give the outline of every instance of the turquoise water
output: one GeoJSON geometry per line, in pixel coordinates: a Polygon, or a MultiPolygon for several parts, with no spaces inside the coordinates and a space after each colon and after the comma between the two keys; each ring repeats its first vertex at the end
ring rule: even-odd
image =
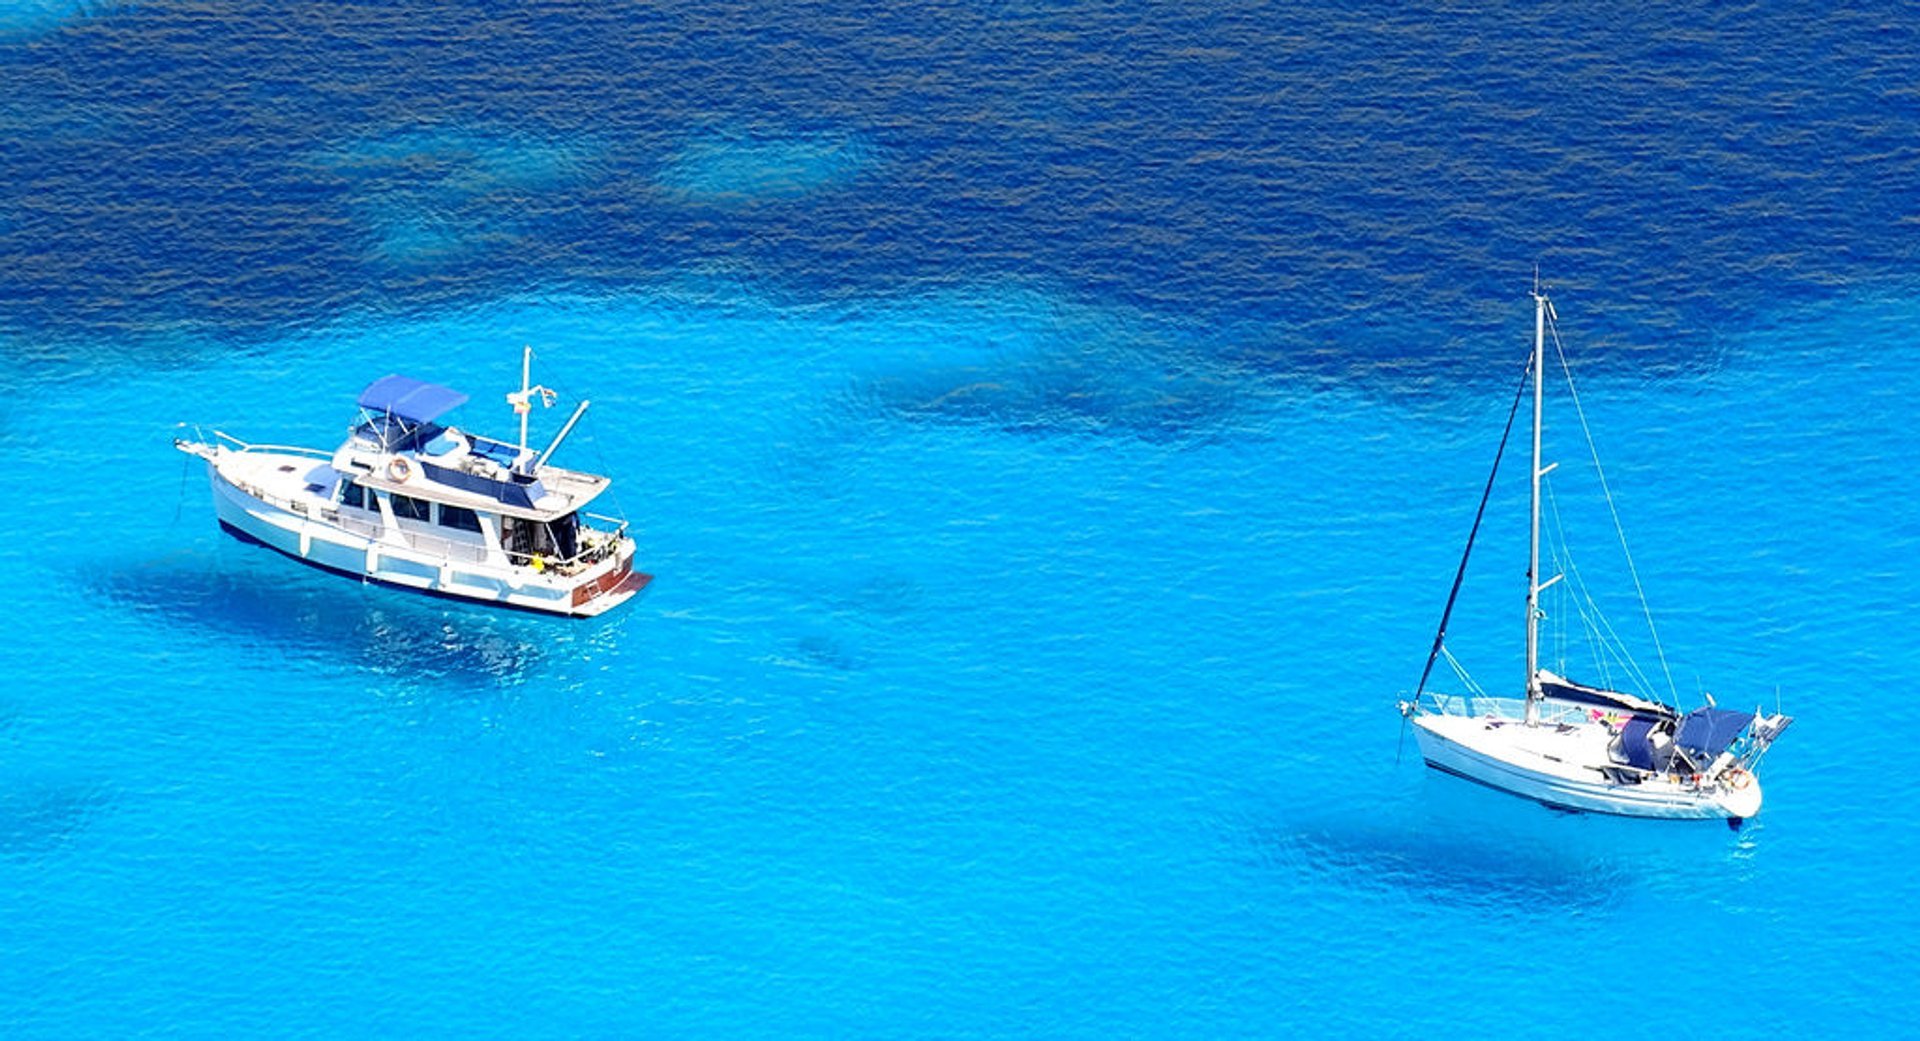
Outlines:
{"type": "MultiPolygon", "coordinates": [[[[1364,11],[1194,12],[1153,25],[1111,8],[883,11],[853,23],[816,8],[467,10],[469,35],[421,44],[427,12],[302,11],[75,7],[8,29],[7,150],[0,344],[11,378],[0,421],[16,494],[0,522],[0,596],[15,629],[0,658],[0,1023],[14,1036],[1557,1036],[1668,1022],[1777,1035],[1901,1037],[1920,1016],[1907,968],[1920,955],[1900,678],[1920,670],[1909,621],[1920,591],[1907,403],[1920,394],[1910,236],[1897,221],[1913,160],[1873,149],[1878,74],[1906,52],[1900,22],[1849,13],[1813,25],[1721,12],[1691,36],[1564,9],[1561,66],[1631,118],[1560,141],[1571,154],[1686,156],[1646,182],[1607,166],[1590,194],[1492,138],[1449,147],[1445,132],[1510,103],[1566,114],[1580,92],[1516,77],[1524,47],[1447,22],[1378,21],[1401,42],[1366,73],[1364,11]],[[1540,256],[1681,699],[1782,705],[1800,719],[1764,764],[1767,807],[1742,829],[1558,815],[1422,769],[1392,706],[1417,680],[1531,329],[1530,264],[1540,256]],[[565,622],[438,601],[324,575],[219,534],[200,465],[169,449],[183,422],[259,441],[332,446],[364,384],[398,370],[470,391],[463,425],[508,434],[521,344],[536,348],[536,379],[594,403],[558,461],[609,473],[655,585],[609,617],[565,622]],[[1565,185],[1552,209],[1575,243],[1533,251],[1524,218],[1473,193],[1499,178],[1565,185]],[[1728,127],[1799,90],[1822,101],[1764,141],[1732,133],[1690,153],[1705,96],[1728,127]],[[1408,155],[1455,155],[1465,173],[1368,194],[1362,168],[1408,155]],[[1688,66],[1668,112],[1640,83],[1688,66]],[[1165,134],[1179,124],[1245,131],[1234,145],[1165,134]],[[1308,88],[1333,75],[1354,113],[1308,88]],[[1151,54],[1144,86],[1110,70],[1151,54]]],[[[1520,488],[1503,485],[1453,630],[1455,650],[1489,686],[1519,676],[1520,488]]],[[[1611,535],[1594,499],[1570,483],[1563,503],[1575,535],[1611,535]]],[[[1571,471],[1579,450],[1558,412],[1548,442],[1571,471]]]]}
{"type": "MultiPolygon", "coordinates": [[[[1782,986],[1767,1012],[1865,1030],[1913,1011],[1899,968],[1919,922],[1892,894],[1911,846],[1898,728],[1884,726],[1889,684],[1915,662],[1898,622],[1916,594],[1900,442],[1889,437],[1920,370],[1898,340],[1913,308],[1872,301],[1748,334],[1728,371],[1689,380],[1586,388],[1627,512],[1671,533],[1636,546],[1678,672],[1750,699],[1779,695],[1803,720],[1768,763],[1769,806],[1744,831],[1559,816],[1399,764],[1393,699],[1415,677],[1502,402],[1394,402],[1321,386],[1272,387],[1180,441],[926,421],[889,403],[900,369],[1017,382],[1056,374],[1038,319],[947,299],[833,315],[656,294],[615,301],[509,302],[455,318],[345,325],[203,367],[45,364],[10,412],[7,435],[39,511],[91,534],[48,553],[45,529],[16,513],[4,564],[21,634],[9,645],[1,838],[10,1019],[29,1029],[161,1021],[183,1031],[400,1033],[1071,1033],[1307,1030],[1423,1034],[1454,1014],[1493,1034],[1598,1029],[1617,1010],[1543,984],[1540,971],[1672,932],[1696,938],[1716,986],[1695,991],[1693,958],[1636,966],[1708,1016],[1723,993],[1782,986]],[[326,444],[364,373],[394,367],[510,387],[518,342],[554,344],[540,377],[595,397],[572,461],[608,468],[658,585],[615,616],[572,624],[449,605],[315,573],[216,532],[201,472],[166,451],[171,418],[188,413],[250,436],[326,444]],[[1544,1000],[1465,1009],[1452,961],[1477,994],[1534,993],[1544,1000]],[[1830,363],[1832,341],[1875,346],[1848,367],[1830,363]],[[1024,322],[1033,342],[984,352],[983,325],[1011,341],[1024,322]]],[[[1493,671],[1515,657],[1506,604],[1486,604],[1493,671]]]]}

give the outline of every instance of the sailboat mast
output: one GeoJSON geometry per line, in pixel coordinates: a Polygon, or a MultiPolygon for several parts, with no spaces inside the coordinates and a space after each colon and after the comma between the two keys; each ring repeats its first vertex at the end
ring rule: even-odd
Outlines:
{"type": "Polygon", "coordinates": [[[1541,695],[1538,679],[1538,634],[1540,581],[1540,497],[1542,471],[1542,433],[1544,382],[1544,339],[1547,298],[1539,291],[1537,280],[1533,295],[1536,306],[1536,332],[1532,359],[1533,379],[1533,410],[1530,511],[1530,534],[1526,634],[1526,725],[1534,725],[1538,720],[1538,705],[1541,695]]]}

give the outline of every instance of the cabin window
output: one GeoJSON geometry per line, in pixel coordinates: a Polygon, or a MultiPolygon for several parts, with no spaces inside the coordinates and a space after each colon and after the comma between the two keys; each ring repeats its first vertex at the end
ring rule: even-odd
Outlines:
{"type": "Polygon", "coordinates": [[[352,480],[343,481],[340,497],[340,501],[342,505],[360,509],[367,509],[365,489],[352,480]]]}
{"type": "Polygon", "coordinates": [[[444,527],[476,533],[482,531],[478,514],[472,509],[442,504],[439,508],[439,524],[444,527]]]}
{"type": "Polygon", "coordinates": [[[430,520],[432,504],[428,501],[395,493],[390,496],[392,511],[396,520],[430,520]]]}

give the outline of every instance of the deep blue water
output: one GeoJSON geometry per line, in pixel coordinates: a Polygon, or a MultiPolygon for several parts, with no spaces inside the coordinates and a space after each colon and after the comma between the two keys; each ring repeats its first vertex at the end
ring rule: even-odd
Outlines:
{"type": "MultiPolygon", "coordinates": [[[[1779,1036],[1903,1037],[1920,1018],[1910,967],[1920,956],[1903,678],[1920,672],[1914,437],[1920,22],[1893,3],[1808,15],[1744,6],[1241,4],[322,4],[25,3],[0,7],[0,430],[14,491],[1,518],[0,767],[0,1026],[8,1036],[1570,1036],[1666,1022],[1779,1036]],[[1743,829],[1561,816],[1433,775],[1402,751],[1394,703],[1417,679],[1529,334],[1534,265],[1544,270],[1681,698],[1784,705],[1801,717],[1764,767],[1768,806],[1743,829]],[[269,442],[333,445],[363,384],[397,370],[468,389],[468,425],[505,433],[521,344],[540,352],[538,379],[595,403],[560,461],[611,473],[655,587],[613,616],[563,623],[356,586],[220,536],[201,472],[168,448],[180,422],[269,442]]],[[[1503,487],[1454,629],[1453,647],[1490,686],[1519,675],[1519,489],[1503,487]]],[[[1592,497],[1568,487],[1570,534],[1611,534],[1592,497]]],[[[1564,416],[1548,430],[1557,458],[1579,461],[1564,416]]]]}

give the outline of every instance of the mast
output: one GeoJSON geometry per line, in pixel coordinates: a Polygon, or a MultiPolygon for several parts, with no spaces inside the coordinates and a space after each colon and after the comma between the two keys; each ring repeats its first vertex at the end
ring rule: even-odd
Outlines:
{"type": "Polygon", "coordinates": [[[556,395],[554,391],[543,386],[531,385],[530,374],[532,351],[530,345],[523,347],[522,384],[520,391],[507,393],[506,399],[519,417],[519,450],[513,467],[516,472],[532,473],[531,469],[522,470],[522,465],[528,457],[528,426],[533,397],[537,393],[544,408],[554,405],[556,395]]]}
{"type": "Polygon", "coordinates": [[[530,365],[532,354],[530,345],[525,345],[523,349],[522,384],[517,401],[514,402],[519,420],[519,448],[523,454],[528,446],[528,424],[530,409],[530,365]]]}
{"type": "Polygon", "coordinates": [[[1538,704],[1542,695],[1537,676],[1538,664],[1538,647],[1539,593],[1543,587],[1539,580],[1540,544],[1540,497],[1542,470],[1542,428],[1544,385],[1544,339],[1547,298],[1540,292],[1537,273],[1532,295],[1536,305],[1536,332],[1531,364],[1533,371],[1533,411],[1530,511],[1530,534],[1526,631],[1526,691],[1525,724],[1531,726],[1538,723],[1538,704]]]}

